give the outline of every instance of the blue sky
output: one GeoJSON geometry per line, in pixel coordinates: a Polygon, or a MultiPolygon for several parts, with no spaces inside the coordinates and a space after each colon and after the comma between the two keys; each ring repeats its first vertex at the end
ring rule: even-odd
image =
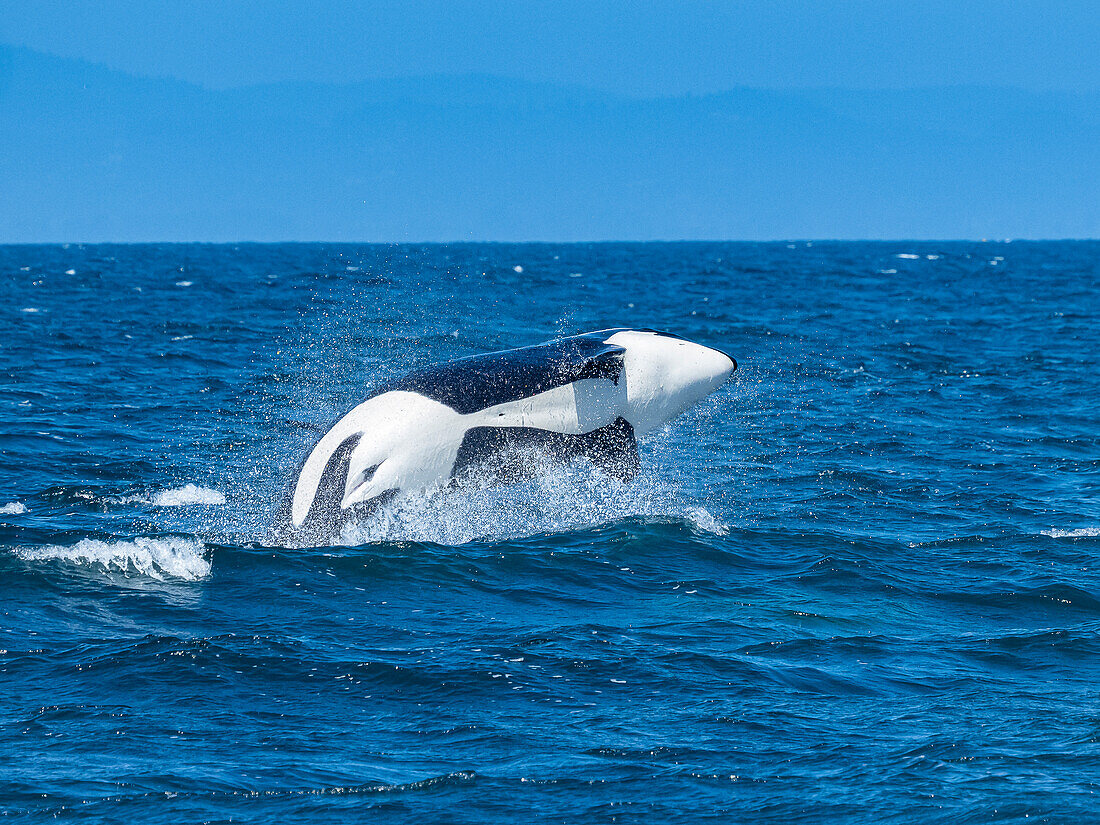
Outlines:
{"type": "Polygon", "coordinates": [[[40,1],[6,4],[0,23],[0,242],[114,240],[502,240],[1073,237],[1100,237],[1100,11],[1087,2],[618,2],[227,2],[40,1]]]}

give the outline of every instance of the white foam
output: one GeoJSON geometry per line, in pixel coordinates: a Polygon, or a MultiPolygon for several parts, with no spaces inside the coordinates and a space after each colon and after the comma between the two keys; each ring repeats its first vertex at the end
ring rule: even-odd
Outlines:
{"type": "Polygon", "coordinates": [[[182,487],[161,492],[156,495],[152,503],[159,507],[172,507],[196,505],[224,505],[226,501],[224,494],[218,491],[189,483],[182,487]]]}
{"type": "Polygon", "coordinates": [[[1052,529],[1048,531],[1043,531],[1042,534],[1053,538],[1072,538],[1095,537],[1100,537],[1100,528],[1093,527],[1069,530],[1052,529]]]}
{"type": "Polygon", "coordinates": [[[37,308],[33,307],[24,307],[21,311],[25,313],[37,313],[41,311],[37,308]]]}
{"type": "Polygon", "coordinates": [[[500,486],[473,479],[445,490],[402,497],[361,522],[347,525],[336,543],[351,546],[375,542],[410,541],[456,546],[479,540],[508,540],[540,533],[561,533],[591,528],[632,517],[682,518],[698,530],[720,534],[726,529],[704,509],[696,507],[686,512],[678,493],[666,483],[652,477],[637,477],[628,485],[611,478],[581,460],[564,467],[548,461],[534,478],[524,483],[500,486]]]}
{"type": "Polygon", "coordinates": [[[0,514],[7,515],[17,515],[27,513],[27,508],[25,504],[21,502],[11,502],[0,506],[0,514]]]}
{"type": "Polygon", "coordinates": [[[58,560],[97,567],[107,571],[144,575],[159,580],[173,578],[195,581],[210,575],[211,565],[202,543],[193,539],[175,538],[159,539],[139,537],[131,540],[113,542],[85,539],[72,546],[54,545],[18,550],[15,554],[28,561],[58,560]]]}
{"type": "Polygon", "coordinates": [[[522,266],[518,265],[517,265],[513,267],[513,271],[517,273],[523,273],[524,270],[522,266]]]}
{"type": "Polygon", "coordinates": [[[907,253],[899,253],[894,256],[900,259],[911,259],[915,260],[920,258],[921,256],[917,254],[907,253]]]}
{"type": "Polygon", "coordinates": [[[692,507],[687,510],[685,514],[688,521],[696,531],[710,533],[717,536],[726,536],[729,532],[729,528],[703,507],[692,507]]]}
{"type": "Polygon", "coordinates": [[[176,281],[175,285],[181,287],[189,287],[193,285],[194,282],[187,280],[176,281]]]}
{"type": "Polygon", "coordinates": [[[76,273],[75,269],[69,269],[65,271],[66,276],[67,275],[75,275],[76,273]]]}

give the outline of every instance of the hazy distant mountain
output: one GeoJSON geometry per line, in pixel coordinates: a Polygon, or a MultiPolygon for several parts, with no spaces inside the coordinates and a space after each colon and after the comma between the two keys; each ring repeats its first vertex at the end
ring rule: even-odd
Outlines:
{"type": "Polygon", "coordinates": [[[218,92],[170,80],[145,79],[22,49],[0,47],[0,242],[127,240],[452,240],[852,237],[1100,237],[1100,95],[1031,94],[1010,90],[963,88],[861,93],[848,91],[782,93],[740,89],[712,96],[641,100],[491,77],[436,77],[338,85],[288,84],[218,92]]]}

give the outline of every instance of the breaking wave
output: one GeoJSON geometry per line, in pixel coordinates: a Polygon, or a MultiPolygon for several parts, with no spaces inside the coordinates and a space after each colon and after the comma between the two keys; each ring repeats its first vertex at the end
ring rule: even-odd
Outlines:
{"type": "Polygon", "coordinates": [[[16,550],[14,554],[26,561],[59,561],[95,567],[107,572],[120,573],[124,575],[141,575],[160,580],[168,578],[196,581],[207,577],[211,571],[211,565],[204,544],[196,539],[171,537],[159,538],[138,537],[133,539],[111,542],[92,539],[84,539],[71,546],[51,545],[16,550]]]}

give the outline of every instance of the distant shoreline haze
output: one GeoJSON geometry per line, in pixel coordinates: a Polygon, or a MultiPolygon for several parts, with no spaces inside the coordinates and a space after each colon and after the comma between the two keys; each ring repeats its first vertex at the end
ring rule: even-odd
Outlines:
{"type": "Polygon", "coordinates": [[[641,99],[576,88],[482,76],[439,76],[337,85],[290,83],[217,91],[174,80],[149,79],[21,48],[0,46],[0,243],[80,242],[359,242],[568,241],[705,239],[1090,238],[1100,236],[1100,95],[967,87],[882,91],[736,89],[722,94],[641,99]]]}

